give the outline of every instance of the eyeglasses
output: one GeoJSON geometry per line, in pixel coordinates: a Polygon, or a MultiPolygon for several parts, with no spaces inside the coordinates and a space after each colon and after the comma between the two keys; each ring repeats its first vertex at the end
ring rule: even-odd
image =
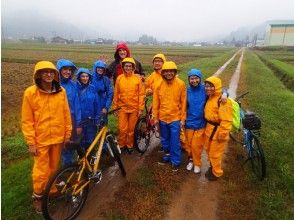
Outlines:
{"type": "Polygon", "coordinates": [[[214,88],[214,86],[213,85],[205,84],[205,88],[214,88]]]}
{"type": "Polygon", "coordinates": [[[125,63],[124,68],[133,68],[133,65],[130,65],[126,64],[125,63]]]}
{"type": "Polygon", "coordinates": [[[55,71],[53,70],[44,70],[40,73],[43,75],[54,75],[55,73],[55,71]]]}

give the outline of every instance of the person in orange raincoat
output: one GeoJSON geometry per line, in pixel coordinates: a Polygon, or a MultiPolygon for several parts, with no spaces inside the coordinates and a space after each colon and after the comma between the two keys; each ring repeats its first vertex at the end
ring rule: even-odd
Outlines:
{"type": "Polygon", "coordinates": [[[164,54],[157,54],[153,57],[153,61],[152,62],[154,71],[146,78],[145,83],[146,96],[149,96],[153,94],[155,87],[156,84],[160,83],[161,79],[162,81],[161,70],[163,65],[166,60],[164,54]]]}
{"type": "Polygon", "coordinates": [[[122,148],[127,150],[130,155],[133,151],[134,131],[135,125],[139,117],[143,113],[144,107],[144,87],[142,82],[140,76],[134,73],[135,67],[135,62],[133,58],[125,58],[122,62],[123,71],[124,73],[117,78],[115,86],[113,102],[113,109],[121,107],[118,113],[118,132],[119,130],[118,139],[118,145],[122,148]]]}
{"type": "Polygon", "coordinates": [[[65,90],[59,85],[59,74],[54,64],[48,61],[40,61],[35,66],[33,77],[34,79],[34,85],[27,88],[24,93],[22,107],[22,116],[21,120],[22,128],[26,144],[28,145],[30,154],[34,157],[34,163],[32,172],[33,192],[33,205],[36,211],[39,213],[41,212],[41,205],[42,195],[45,189],[48,180],[51,176],[58,168],[62,149],[65,143],[69,142],[72,129],[71,117],[67,98],[65,90]]]}
{"type": "Polygon", "coordinates": [[[206,103],[204,111],[205,120],[207,122],[205,130],[205,147],[208,155],[208,159],[211,165],[208,170],[205,174],[206,178],[211,181],[216,180],[223,175],[222,165],[221,164],[224,152],[229,140],[229,133],[232,127],[232,102],[228,99],[225,103],[221,102],[222,90],[222,81],[217,77],[213,76],[205,79],[205,91],[208,97],[207,103],[206,103]]]}
{"type": "Polygon", "coordinates": [[[161,143],[165,154],[162,158],[163,162],[171,163],[172,167],[176,171],[178,167],[181,163],[181,153],[180,134],[180,130],[184,125],[186,117],[186,88],[185,83],[176,76],[177,71],[177,67],[175,63],[171,61],[166,61],[163,65],[161,73],[163,79],[160,84],[156,85],[155,90],[153,96],[153,113],[154,121],[157,125],[159,122],[161,143]]]}

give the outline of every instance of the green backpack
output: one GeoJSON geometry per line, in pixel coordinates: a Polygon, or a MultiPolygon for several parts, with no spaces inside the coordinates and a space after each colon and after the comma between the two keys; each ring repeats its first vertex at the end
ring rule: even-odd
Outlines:
{"type": "MultiPolygon", "coordinates": [[[[229,97],[227,98],[231,101],[232,105],[232,112],[233,116],[232,127],[231,131],[234,132],[238,131],[238,130],[240,127],[240,107],[238,103],[233,99],[229,97]]],[[[219,107],[220,105],[220,101],[219,99],[218,106],[219,107]]]]}
{"type": "Polygon", "coordinates": [[[240,127],[240,107],[238,103],[233,99],[231,98],[227,98],[230,99],[232,103],[233,115],[232,127],[231,131],[234,132],[236,132],[240,127]]]}

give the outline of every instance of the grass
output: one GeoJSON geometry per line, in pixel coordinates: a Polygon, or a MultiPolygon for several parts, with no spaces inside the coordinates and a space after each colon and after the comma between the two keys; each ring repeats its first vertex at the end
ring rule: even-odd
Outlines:
{"type": "Polygon", "coordinates": [[[13,220],[18,219],[42,219],[41,216],[36,214],[33,210],[31,203],[31,194],[32,190],[31,186],[32,186],[31,178],[32,160],[30,159],[24,159],[15,164],[8,169],[2,170],[1,179],[2,194],[1,196],[2,206],[1,204],[2,219],[9,219],[13,220]]]}
{"type": "Polygon", "coordinates": [[[294,138],[290,138],[294,136],[294,94],[288,90],[277,80],[269,69],[258,59],[256,55],[251,54],[248,59],[248,63],[246,72],[248,75],[247,79],[251,94],[251,99],[250,106],[262,116],[263,127],[262,130],[262,141],[266,156],[268,172],[268,177],[260,188],[261,192],[261,199],[259,205],[260,210],[260,215],[265,218],[287,219],[294,215],[293,203],[294,201],[294,175],[293,154],[294,138]],[[263,82],[258,84],[254,82],[263,82]]]}
{"type": "MultiPolygon", "coordinates": [[[[294,138],[290,138],[294,136],[294,97],[293,93],[286,89],[281,82],[277,79],[269,68],[263,64],[261,60],[253,52],[247,52],[244,60],[243,75],[246,86],[241,89],[251,91],[247,99],[249,102],[249,109],[258,113],[262,120],[262,131],[261,140],[265,154],[267,166],[267,178],[262,182],[255,180],[253,176],[247,175],[249,177],[241,182],[243,190],[240,197],[234,198],[230,201],[232,208],[237,201],[235,200],[238,198],[242,201],[248,201],[244,205],[240,202],[237,211],[247,207],[253,208],[259,219],[290,219],[294,217],[293,200],[294,179],[293,154],[294,138]]],[[[244,174],[250,170],[242,172],[235,167],[230,167],[232,173],[239,173],[240,175],[234,179],[230,178],[227,181],[237,185],[244,174]]]]}

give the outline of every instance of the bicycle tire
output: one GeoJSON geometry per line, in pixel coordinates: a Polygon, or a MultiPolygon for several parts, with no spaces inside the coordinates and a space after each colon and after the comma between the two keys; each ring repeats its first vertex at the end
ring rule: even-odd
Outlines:
{"type": "Polygon", "coordinates": [[[145,153],[148,148],[150,144],[150,133],[148,130],[148,126],[146,120],[146,116],[139,118],[135,126],[134,137],[134,145],[138,152],[142,154],[145,153]]]}
{"type": "Polygon", "coordinates": [[[107,139],[107,140],[112,151],[114,160],[117,162],[120,169],[122,175],[125,176],[126,176],[126,172],[123,164],[121,160],[120,154],[115,141],[115,137],[112,135],[110,135],[107,139]]]}
{"type": "Polygon", "coordinates": [[[259,140],[258,137],[257,137],[253,135],[251,142],[251,148],[250,156],[251,164],[253,172],[257,178],[261,181],[263,180],[266,175],[266,166],[264,154],[259,140]]]}
{"type": "MultiPolygon", "coordinates": [[[[80,166],[77,164],[71,164],[60,169],[51,177],[46,187],[43,198],[42,203],[42,210],[44,218],[49,220],[54,219],[67,219],[71,220],[78,216],[84,205],[88,195],[89,189],[89,184],[84,187],[79,194],[79,196],[74,196],[71,194],[73,189],[73,185],[77,184],[77,177],[80,172],[80,166]],[[54,195],[50,194],[51,189],[59,190],[54,195]],[[69,176],[73,174],[73,178],[69,179],[69,176]],[[65,183],[68,182],[68,184],[65,183]]],[[[81,186],[88,180],[85,173],[82,178],[78,184],[81,186]]]]}

